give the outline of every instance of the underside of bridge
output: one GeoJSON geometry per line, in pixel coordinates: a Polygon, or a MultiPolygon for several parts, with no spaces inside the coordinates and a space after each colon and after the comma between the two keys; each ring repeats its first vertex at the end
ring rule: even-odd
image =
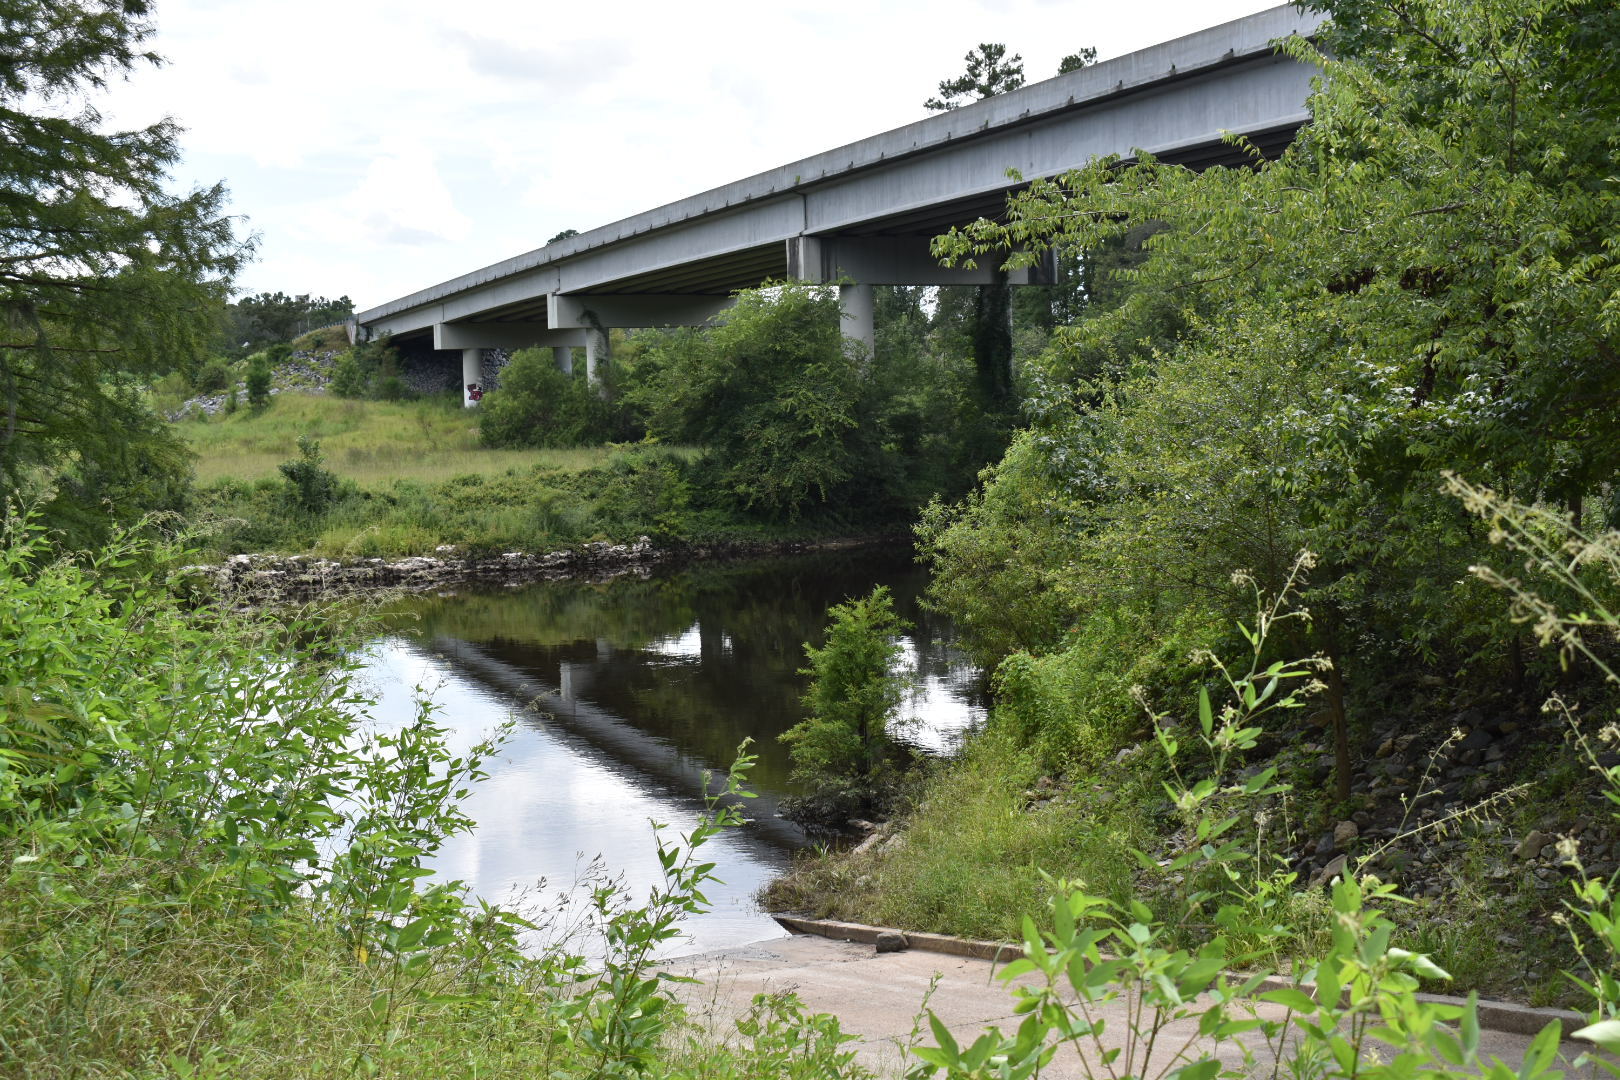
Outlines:
{"type": "Polygon", "coordinates": [[[1053,176],[1108,154],[1125,157],[1150,151],[1161,160],[1197,169],[1248,166],[1253,150],[1275,158],[1309,117],[1303,108],[1315,70],[1275,51],[1276,38],[1314,31],[1315,17],[1284,6],[945,113],[673,203],[436,285],[358,315],[360,337],[388,333],[401,349],[461,356],[465,384],[480,383],[482,350],[550,346],[565,367],[582,347],[591,376],[606,358],[609,329],[704,324],[730,304],[736,291],[786,279],[840,285],[845,334],[872,347],[872,285],[1039,284],[1052,280],[1049,266],[1002,274],[991,264],[971,269],[941,267],[929,254],[931,240],[955,226],[1004,216],[1008,196],[1023,187],[1007,176],[1053,176]],[[1250,147],[1234,145],[1227,133],[1241,134],[1250,147]]]}

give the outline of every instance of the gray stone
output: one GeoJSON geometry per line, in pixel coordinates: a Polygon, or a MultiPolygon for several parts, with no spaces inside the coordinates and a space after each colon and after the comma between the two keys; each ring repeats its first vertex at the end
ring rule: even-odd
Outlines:
{"type": "Polygon", "coordinates": [[[1359,827],[1354,821],[1346,820],[1338,823],[1333,830],[1332,838],[1335,848],[1341,850],[1347,847],[1359,837],[1360,833],[1359,827]]]}
{"type": "Polygon", "coordinates": [[[1324,886],[1331,886],[1334,880],[1346,875],[1347,865],[1348,860],[1346,855],[1338,855],[1325,865],[1313,879],[1313,885],[1324,886]]]}
{"type": "Polygon", "coordinates": [[[908,948],[907,938],[903,934],[896,931],[883,931],[877,934],[875,941],[875,949],[877,953],[893,953],[903,951],[908,948]]]}
{"type": "Polygon", "coordinates": [[[1513,854],[1516,859],[1529,859],[1539,855],[1543,847],[1553,840],[1551,836],[1539,830],[1532,830],[1515,848],[1513,854]]]}

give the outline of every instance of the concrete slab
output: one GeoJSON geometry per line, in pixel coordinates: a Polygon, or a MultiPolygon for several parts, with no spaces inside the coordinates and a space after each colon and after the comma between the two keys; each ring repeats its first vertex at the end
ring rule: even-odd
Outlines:
{"type": "MultiPolygon", "coordinates": [[[[781,939],[670,961],[669,970],[703,980],[679,989],[694,1019],[720,1034],[730,1033],[757,993],[794,991],[811,1011],[836,1014],[846,1032],[855,1035],[859,1060],[882,1075],[900,1077],[912,1059],[907,1044],[932,1045],[922,1005],[936,976],[938,981],[928,1005],[964,1045],[990,1025],[1009,1033],[1020,1021],[1005,983],[993,977],[997,966],[988,960],[913,950],[878,955],[872,946],[806,935],[781,939]]],[[[1529,1042],[1529,1036],[1488,1030],[1481,1035],[1485,1051],[1517,1064],[1529,1042]]],[[[1149,1078],[1174,1066],[1161,1047],[1197,1044],[1196,1024],[1187,1020],[1167,1029],[1149,1078]]],[[[1085,1077],[1087,1071],[1071,1051],[1063,1050],[1042,1076],[1051,1080],[1085,1077]]],[[[1114,1003],[1104,1015],[1111,1030],[1123,1031],[1126,1021],[1124,1003],[1114,1003]]],[[[1567,1042],[1563,1048],[1566,1061],[1573,1061],[1584,1047],[1567,1042]]],[[[1261,1016],[1279,1018],[1282,1010],[1262,1005],[1261,1016]]],[[[1241,1057],[1234,1047],[1228,1061],[1235,1065],[1241,1057]]],[[[1597,1075],[1570,1071],[1569,1076],[1597,1075]]]]}

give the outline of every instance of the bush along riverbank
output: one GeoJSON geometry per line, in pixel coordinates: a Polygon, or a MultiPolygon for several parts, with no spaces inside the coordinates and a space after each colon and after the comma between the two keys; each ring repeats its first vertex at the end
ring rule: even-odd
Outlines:
{"type": "MultiPolygon", "coordinates": [[[[1620,728],[1613,722],[1620,689],[1610,668],[1615,620],[1595,598],[1616,586],[1614,537],[1591,547],[1557,517],[1465,488],[1464,495],[1518,559],[1527,558],[1549,592],[1587,601],[1585,608],[1560,608],[1488,568],[1479,573],[1510,593],[1504,602],[1538,612],[1540,636],[1571,656],[1572,676],[1547,703],[1507,692],[1483,693],[1421,674],[1388,689],[1386,721],[1370,721],[1351,743],[1350,798],[1337,800],[1326,694],[1331,668],[1319,655],[1290,664],[1277,653],[1310,618],[1292,593],[1309,578],[1306,557],[1281,596],[1269,596],[1248,581],[1257,606],[1236,635],[1194,629],[1140,653],[1127,628],[1096,635],[1045,661],[1015,656],[997,671],[998,701],[987,724],[956,760],[933,772],[897,815],[848,851],[808,855],[765,893],[772,910],[981,939],[1022,941],[1027,913],[1042,910],[1056,880],[1073,882],[1108,905],[1186,906],[1185,916],[1163,927],[1164,942],[1197,951],[1218,931],[1271,925],[1279,931],[1231,938],[1298,972],[1339,933],[1333,883],[1357,879],[1379,896],[1380,917],[1465,989],[1531,1003],[1586,1007],[1588,983],[1606,987],[1606,1009],[1620,1005],[1609,969],[1620,947],[1616,925],[1571,917],[1585,903],[1612,913],[1620,862],[1620,728]],[[1546,553],[1583,545],[1596,569],[1577,575],[1546,553]],[[1054,754],[1054,735],[1061,727],[1069,753],[1054,754]]],[[[1435,976],[1425,987],[1442,992],[1449,981],[1435,976]]]]}

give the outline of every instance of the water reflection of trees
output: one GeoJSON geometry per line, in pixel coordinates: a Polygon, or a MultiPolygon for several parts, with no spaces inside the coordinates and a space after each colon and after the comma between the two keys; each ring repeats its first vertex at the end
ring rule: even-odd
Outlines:
{"type": "Polygon", "coordinates": [[[827,607],[886,583],[894,594],[897,609],[913,626],[919,673],[952,680],[961,662],[947,650],[949,622],[918,604],[927,577],[904,550],[867,550],[697,566],[604,583],[558,582],[492,593],[414,599],[401,604],[402,631],[427,643],[441,636],[475,643],[492,656],[548,685],[561,687],[720,768],[727,764],[744,736],[753,738],[761,758],[754,782],[770,790],[787,791],[788,758],[776,737],[802,718],[804,642],[822,643],[827,607]]]}

